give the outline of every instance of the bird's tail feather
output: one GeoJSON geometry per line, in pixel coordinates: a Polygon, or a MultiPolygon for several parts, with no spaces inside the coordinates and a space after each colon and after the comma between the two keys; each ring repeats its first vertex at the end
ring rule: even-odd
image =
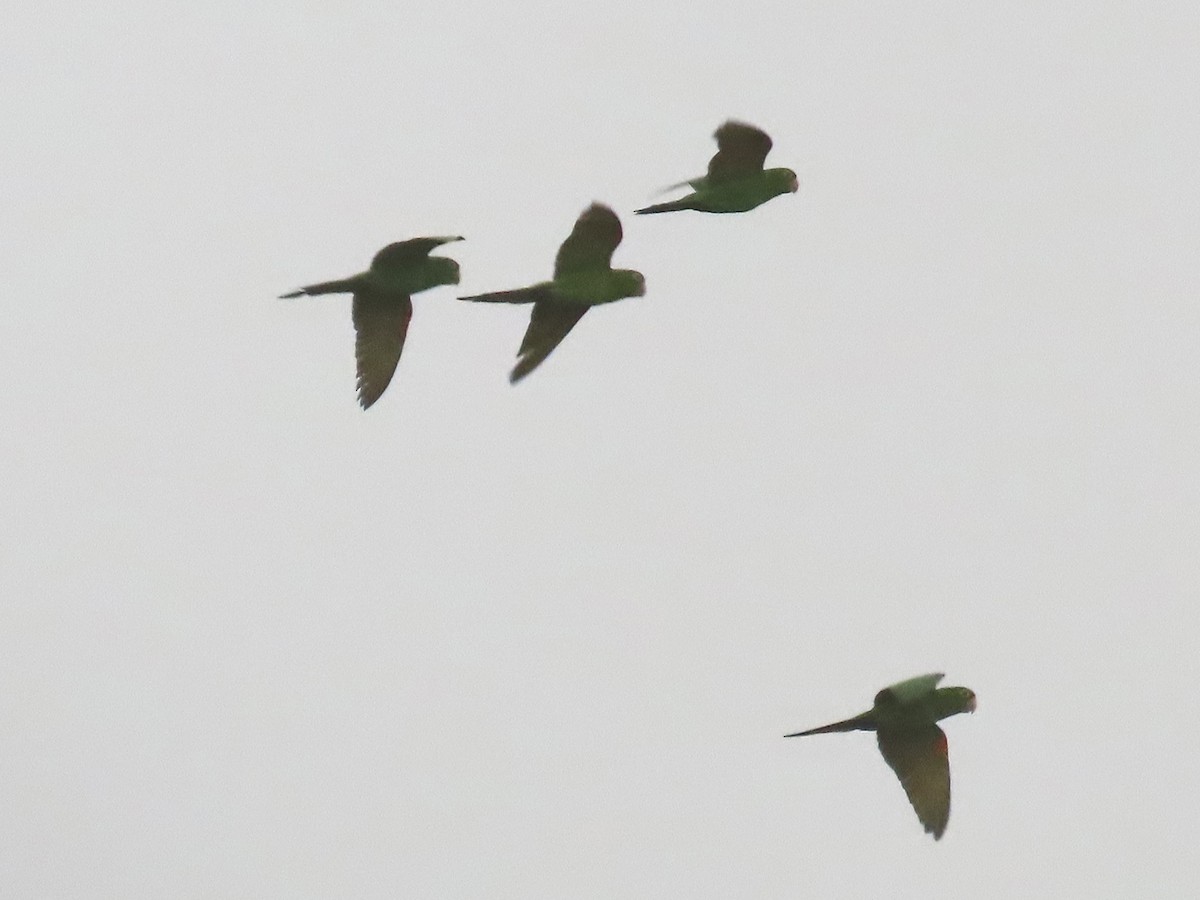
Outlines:
{"type": "Polygon", "coordinates": [[[804,731],[785,735],[785,737],[807,736],[819,734],[860,730],[875,730],[875,723],[873,717],[869,712],[855,717],[804,731]]]}
{"type": "Polygon", "coordinates": [[[545,296],[545,291],[537,288],[531,287],[462,297],[457,298],[462,301],[521,304],[535,302],[545,296]]]}
{"type": "Polygon", "coordinates": [[[641,209],[635,210],[635,214],[650,214],[682,210],[693,208],[684,200],[677,200],[652,205],[641,209]]]}
{"type": "Polygon", "coordinates": [[[351,293],[355,291],[357,286],[355,279],[341,279],[333,281],[324,282],[306,286],[292,292],[280,296],[281,300],[303,296],[309,296],[333,293],[351,293]]]}

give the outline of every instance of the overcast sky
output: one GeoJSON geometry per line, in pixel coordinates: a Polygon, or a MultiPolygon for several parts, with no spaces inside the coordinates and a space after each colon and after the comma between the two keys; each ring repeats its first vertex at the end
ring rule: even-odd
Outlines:
{"type": "Polygon", "coordinates": [[[17,898],[410,898],[1179,897],[1198,894],[1200,548],[1200,179],[1200,8],[1194,3],[529,2],[523,3],[15,4],[0,35],[0,282],[6,302],[0,385],[0,895],[17,898]],[[461,234],[462,285],[420,294],[403,358],[388,393],[365,414],[356,404],[349,298],[275,299],[298,285],[359,272],[384,243],[424,234],[461,234]],[[782,734],[861,712],[881,686],[932,670],[979,693],[978,713],[948,720],[954,809],[943,841],[925,835],[868,733],[782,740],[782,734]],[[453,297],[540,281],[578,213],[594,200],[614,206],[626,229],[613,263],[645,273],[647,295],[591,311],[540,369],[515,388],[506,382],[529,309],[458,303],[453,297]],[[629,216],[665,185],[705,171],[715,127],[731,116],[761,125],[775,140],[768,163],[797,169],[802,189],[743,215],[629,216]]]}

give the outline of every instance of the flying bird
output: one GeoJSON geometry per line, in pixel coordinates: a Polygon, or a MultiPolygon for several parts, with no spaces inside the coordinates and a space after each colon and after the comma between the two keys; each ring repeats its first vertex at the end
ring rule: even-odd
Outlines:
{"type": "Polygon", "coordinates": [[[540,365],[591,307],[629,297],[645,295],[645,281],[642,273],[632,270],[611,268],[611,256],[623,237],[621,224],[616,214],[608,206],[593,204],[578,217],[571,233],[561,245],[556,256],[552,279],[528,287],[458,298],[466,301],[523,304],[533,303],[530,322],[519,350],[517,362],[510,374],[510,382],[515,384],[540,365]]]}
{"type": "Polygon", "coordinates": [[[885,760],[897,775],[925,831],[940,839],[946,828],[950,811],[950,776],[947,739],[936,721],[964,712],[974,712],[977,703],[974,692],[964,687],[935,687],[944,675],[935,673],[905,680],[879,691],[875,698],[873,708],[853,718],[785,736],[790,737],[856,730],[875,731],[879,748],[885,760]]]}
{"type": "Polygon", "coordinates": [[[719,149],[709,162],[706,175],[671,186],[668,190],[689,185],[694,192],[674,201],[656,204],[636,210],[636,214],[650,214],[689,209],[713,213],[746,212],[777,196],[798,190],[799,184],[796,172],[787,168],[763,169],[765,159],[772,146],[772,140],[765,132],[755,126],[731,120],[721,125],[714,134],[719,149]]]}
{"type": "Polygon", "coordinates": [[[368,270],[344,279],[309,285],[283,295],[281,299],[335,293],[353,293],[352,316],[356,334],[357,395],[364,411],[377,401],[391,382],[402,352],[412,312],[411,295],[441,285],[459,284],[460,277],[459,264],[453,259],[429,254],[443,244],[464,240],[461,236],[437,237],[421,237],[390,244],[375,254],[368,270]]]}

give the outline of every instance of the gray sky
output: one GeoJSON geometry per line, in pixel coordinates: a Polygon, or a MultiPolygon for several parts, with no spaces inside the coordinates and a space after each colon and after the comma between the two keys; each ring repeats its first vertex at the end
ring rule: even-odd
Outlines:
{"type": "Polygon", "coordinates": [[[0,895],[15,897],[703,898],[1184,896],[1200,891],[1196,866],[1200,402],[1198,367],[1200,9],[1193,3],[675,3],[615,2],[576,8],[561,3],[321,4],[20,4],[1,33],[0,282],[7,297],[0,444],[0,895]],[[448,288],[421,294],[396,380],[367,414],[355,405],[349,298],[274,299],[297,285],[358,272],[382,244],[416,235],[461,233],[462,295],[544,279],[578,212],[595,199],[621,211],[627,235],[613,263],[645,272],[648,295],[593,311],[526,383],[506,383],[528,310],[457,303],[448,288]],[[869,734],[782,741],[781,734],[859,712],[882,685],[929,670],[978,691],[979,713],[948,720],[955,803],[940,844],[923,833],[869,734]],[[760,124],[776,141],[768,163],[796,168],[802,189],[742,216],[628,216],[663,185],[704,172],[714,127],[730,116],[760,124]]]}

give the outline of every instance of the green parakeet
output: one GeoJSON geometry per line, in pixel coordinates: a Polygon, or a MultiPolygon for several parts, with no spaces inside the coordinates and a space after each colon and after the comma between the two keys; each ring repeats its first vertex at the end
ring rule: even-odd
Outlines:
{"type": "Polygon", "coordinates": [[[641,273],[633,270],[611,268],[611,256],[622,239],[622,227],[616,214],[608,206],[593,204],[578,217],[571,233],[558,249],[552,279],[528,287],[458,298],[467,301],[522,304],[533,303],[530,322],[519,350],[517,362],[510,374],[510,382],[515,384],[539,366],[565,337],[590,307],[645,294],[645,280],[641,273]]]}
{"type": "Polygon", "coordinates": [[[852,718],[786,736],[790,737],[856,730],[875,731],[880,751],[899,779],[925,830],[939,840],[946,828],[950,811],[950,777],[947,738],[936,722],[953,715],[976,710],[976,698],[974,692],[964,687],[935,687],[944,675],[935,673],[909,679],[883,689],[876,695],[872,709],[852,718]]]}
{"type": "Polygon", "coordinates": [[[694,192],[678,200],[656,204],[636,210],[636,214],[650,214],[689,209],[714,213],[746,212],[781,194],[798,191],[799,183],[795,172],[787,168],[763,169],[764,161],[772,146],[772,140],[766,133],[754,126],[736,121],[727,121],[718,128],[714,135],[718,144],[718,151],[710,160],[707,175],[674,185],[668,190],[689,185],[694,192]]]}
{"type": "Polygon", "coordinates": [[[376,253],[367,271],[342,279],[310,285],[280,296],[286,298],[334,293],[353,293],[352,316],[356,334],[357,391],[360,405],[366,410],[383,394],[392,379],[402,352],[412,312],[411,295],[436,286],[458,284],[460,279],[459,265],[454,259],[429,255],[434,248],[447,243],[464,240],[460,235],[439,237],[421,237],[391,244],[376,253]]]}

